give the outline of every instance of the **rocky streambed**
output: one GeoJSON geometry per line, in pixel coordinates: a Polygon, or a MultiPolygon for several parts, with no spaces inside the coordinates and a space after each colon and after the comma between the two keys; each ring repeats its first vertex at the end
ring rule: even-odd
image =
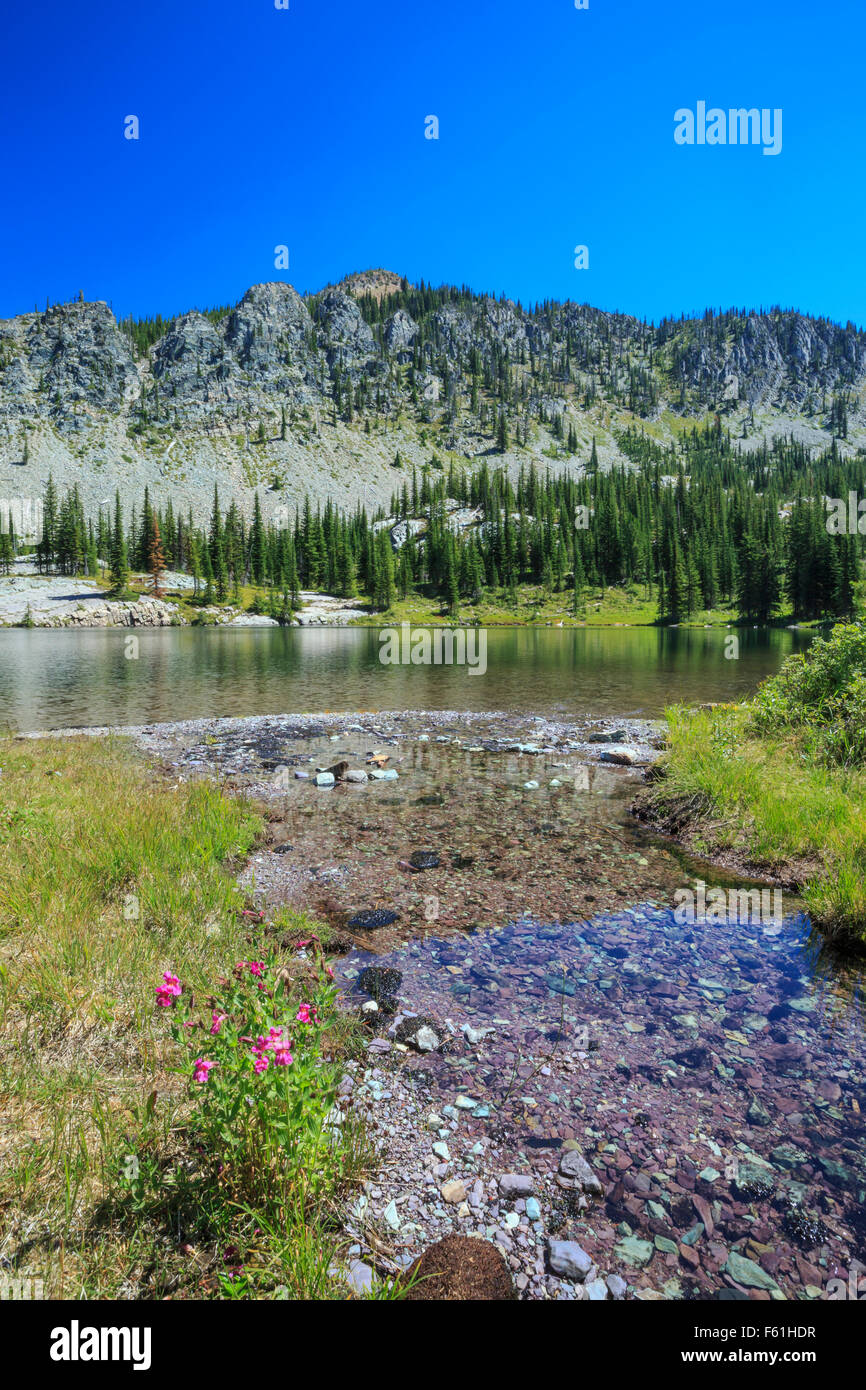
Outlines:
{"type": "Polygon", "coordinates": [[[405,1269],[434,1241],[449,1234],[481,1235],[502,1249],[520,1297],[535,1299],[819,1299],[866,1271],[864,1124],[866,1073],[862,976],[819,953],[807,922],[787,898],[784,919],[755,920],[737,909],[715,922],[678,921],[674,894],[702,879],[729,888],[724,877],[688,861],[630,817],[628,808],[662,731],[649,721],[564,723],[512,715],[405,712],[397,714],[312,715],[150,726],[132,731],[167,774],[182,778],[218,776],[223,785],[264,799],[270,817],[267,839],[244,870],[243,883],[262,906],[302,906],[332,922],[349,947],[336,966],[345,1007],[357,1012],[368,1034],[365,1061],[346,1066],[335,1122],[364,1113],[378,1150],[378,1168],[346,1211],[347,1281],[357,1287],[405,1269]]]}

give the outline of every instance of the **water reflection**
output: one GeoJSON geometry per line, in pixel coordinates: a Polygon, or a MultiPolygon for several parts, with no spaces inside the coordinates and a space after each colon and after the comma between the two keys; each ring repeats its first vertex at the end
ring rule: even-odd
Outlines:
{"type": "Polygon", "coordinates": [[[658,716],[669,702],[680,700],[736,700],[748,694],[790,654],[808,646],[810,634],[776,629],[740,629],[738,660],[726,657],[726,629],[487,629],[487,673],[471,676],[466,667],[383,665],[379,629],[136,629],[138,656],[130,656],[130,630],[0,631],[0,718],[24,729],[341,709],[507,709],[567,718],[584,715],[658,716]]]}

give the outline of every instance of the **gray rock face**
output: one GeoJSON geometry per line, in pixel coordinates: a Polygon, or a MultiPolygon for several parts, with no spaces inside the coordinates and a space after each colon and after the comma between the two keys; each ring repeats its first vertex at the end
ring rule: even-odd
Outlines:
{"type": "Polygon", "coordinates": [[[410,361],[412,357],[412,346],[419,332],[418,326],[409,314],[405,310],[399,309],[386,323],[383,330],[383,341],[387,351],[395,356],[402,362],[410,361]]]}
{"type": "Polygon", "coordinates": [[[409,518],[398,523],[392,527],[390,533],[392,548],[397,551],[410,540],[427,530],[427,521],[419,518],[409,518]]]}
{"type": "Polygon", "coordinates": [[[216,380],[225,381],[231,376],[232,368],[225,360],[224,339],[214,325],[204,315],[194,312],[182,316],[175,321],[167,333],[156,345],[152,357],[152,370],[155,379],[169,396],[208,398],[216,380]]]}
{"type": "Polygon", "coordinates": [[[59,428],[77,429],[93,422],[84,415],[84,406],[116,412],[140,393],[141,381],[127,337],[122,332],[106,303],[75,303],[51,307],[46,313],[23,316],[0,324],[0,361],[8,356],[11,362],[0,376],[0,403],[7,393],[13,398],[33,393],[43,414],[50,415],[59,428]]]}
{"type": "Polygon", "coordinates": [[[570,1241],[550,1240],[548,1244],[548,1260],[551,1271],[565,1278],[582,1282],[593,1267],[593,1262],[589,1255],[575,1242],[570,1241]]]}
{"type": "Polygon", "coordinates": [[[272,381],[275,386],[288,377],[287,369],[293,360],[300,362],[304,356],[305,339],[313,326],[303,300],[290,285],[277,282],[251,287],[227,320],[224,332],[226,349],[244,371],[272,381]]]}
{"type": "MultiPolygon", "coordinates": [[[[399,308],[384,322],[379,345],[355,298],[340,288],[327,289],[315,306],[315,329],[306,303],[288,283],[273,282],[252,286],[232,312],[215,324],[195,310],[181,315],[151,350],[152,381],[180,412],[202,402],[212,407],[247,397],[254,388],[295,401],[317,403],[332,396],[332,371],[338,366],[355,380],[370,374],[388,384],[388,395],[399,388],[389,379],[394,361],[409,362],[423,329],[404,307],[399,308]]],[[[866,379],[866,334],[798,313],[771,313],[734,317],[730,334],[721,335],[704,319],[656,330],[656,348],[675,342],[686,384],[702,401],[710,397],[748,404],[801,406],[809,399],[866,379]]],[[[78,429],[92,424],[83,406],[117,412],[152,390],[146,359],[136,362],[130,340],[105,303],[82,301],[0,322],[0,414],[26,405],[29,413],[54,418],[60,427],[78,429]]],[[[522,361],[570,338],[572,356],[579,364],[592,358],[602,340],[612,333],[631,355],[643,356],[647,329],[635,319],[571,304],[553,305],[543,314],[530,315],[507,301],[480,298],[448,302],[432,310],[424,326],[426,371],[419,377],[422,391],[441,376],[442,361],[465,383],[471,353],[488,366],[504,357],[522,361]]],[[[552,394],[543,401],[549,415],[562,414],[564,400],[552,394]]],[[[666,389],[662,368],[655,366],[659,387],[666,389]]]]}
{"type": "Polygon", "coordinates": [[[352,374],[375,357],[376,350],[372,331],[364,320],[356,301],[350,296],[338,290],[333,290],[325,294],[318,304],[317,325],[324,344],[329,366],[333,368],[337,364],[352,374]]]}
{"type": "MultiPolygon", "coordinates": [[[[568,356],[574,372],[585,379],[613,342],[620,376],[632,367],[648,382],[644,414],[670,409],[703,418],[708,409],[730,410],[735,435],[749,408],[760,408],[764,419],[743,429],[753,448],[758,435],[793,432],[811,446],[830,442],[829,404],[843,391],[849,400],[850,444],[866,439],[866,332],[791,312],[755,313],[650,325],[583,305],[548,303],[530,311],[507,301],[455,291],[423,299],[396,275],[362,272],[308,300],[282,281],[253,285],[231,311],[215,319],[194,310],[181,314],[147,350],[117,323],[106,303],[69,303],[0,322],[0,496],[27,485],[41,492],[50,471],[61,491],[75,483],[90,514],[119,488],[124,507],[139,503],[144,484],[201,514],[211,503],[216,481],[224,506],[236,499],[249,516],[252,488],[260,488],[266,518],[304,499],[383,503],[394,485],[390,466],[398,449],[407,469],[427,463],[414,421],[442,425],[442,448],[473,456],[479,448],[479,421],[469,408],[472,384],[507,367],[521,379],[529,417],[576,428],[581,439],[574,469],[585,464],[587,417],[556,382],[539,378],[539,363],[568,356]],[[346,380],[353,384],[352,416],[346,411],[346,380]]],[[[604,381],[598,383],[600,401],[612,411],[610,429],[598,437],[601,467],[625,462],[616,442],[620,405],[604,381]]],[[[550,442],[543,423],[526,446],[538,463],[550,442]]],[[[425,544],[409,523],[391,542],[425,544]]],[[[464,529],[478,522],[469,512],[448,522],[464,529]]]]}

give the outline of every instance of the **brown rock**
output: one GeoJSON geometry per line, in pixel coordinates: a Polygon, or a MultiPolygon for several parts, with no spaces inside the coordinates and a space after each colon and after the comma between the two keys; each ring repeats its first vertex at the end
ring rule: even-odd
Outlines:
{"type": "Polygon", "coordinates": [[[440,1190],[440,1194],[446,1203],[457,1204],[465,1201],[467,1195],[465,1186],[463,1182],[459,1180],[452,1180],[443,1184],[440,1190]]]}
{"type": "Polygon", "coordinates": [[[712,1236],[714,1228],[714,1224],[708,1200],[696,1193],[693,1197],[693,1204],[698,1215],[705,1228],[708,1238],[712,1236]]]}
{"type": "Polygon", "coordinates": [[[764,1050],[767,1057],[781,1066],[793,1065],[805,1060],[808,1056],[806,1049],[802,1044],[795,1042],[780,1044],[768,1044],[764,1050]]]}
{"type": "Polygon", "coordinates": [[[811,1264],[799,1253],[795,1253],[795,1261],[798,1273],[801,1281],[804,1285],[812,1284],[820,1288],[823,1284],[824,1277],[819,1269],[815,1266],[811,1264]]]}
{"type": "Polygon", "coordinates": [[[448,1236],[428,1248],[410,1269],[409,1276],[415,1276],[415,1281],[405,1296],[408,1301],[508,1301],[516,1298],[511,1276],[503,1254],[493,1242],[466,1236],[448,1236]]]}

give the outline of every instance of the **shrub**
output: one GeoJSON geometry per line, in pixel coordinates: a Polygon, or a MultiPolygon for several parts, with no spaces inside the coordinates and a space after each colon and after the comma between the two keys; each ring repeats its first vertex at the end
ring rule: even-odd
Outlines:
{"type": "Polygon", "coordinates": [[[786,729],[798,730],[802,733],[807,752],[821,761],[842,766],[862,766],[866,761],[866,622],[862,621],[837,626],[828,638],[816,640],[807,653],[788,658],[777,675],[761,685],[753,701],[752,728],[759,732],[779,732],[786,729]]]}

